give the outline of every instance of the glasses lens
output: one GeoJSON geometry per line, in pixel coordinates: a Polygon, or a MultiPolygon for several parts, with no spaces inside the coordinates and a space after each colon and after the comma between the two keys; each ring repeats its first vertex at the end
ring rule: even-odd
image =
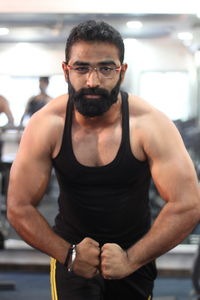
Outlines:
{"type": "Polygon", "coordinates": [[[102,77],[108,78],[112,78],[114,75],[115,69],[112,69],[114,68],[103,66],[105,67],[99,67],[99,72],[104,76],[102,77]]]}
{"type": "Polygon", "coordinates": [[[87,74],[89,71],[89,67],[85,66],[80,66],[78,67],[74,67],[73,70],[78,74],[87,74]]]}

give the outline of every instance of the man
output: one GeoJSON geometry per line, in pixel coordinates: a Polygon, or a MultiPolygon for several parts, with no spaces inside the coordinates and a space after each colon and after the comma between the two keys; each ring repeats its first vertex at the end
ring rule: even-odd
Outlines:
{"type": "Polygon", "coordinates": [[[27,116],[30,118],[34,113],[40,109],[45,105],[51,100],[51,98],[47,93],[46,91],[48,87],[49,83],[49,78],[47,77],[40,77],[39,80],[39,86],[40,92],[38,95],[34,96],[29,99],[27,104],[23,115],[22,116],[20,123],[20,125],[23,125],[24,118],[27,116]]]}
{"type": "Polygon", "coordinates": [[[154,259],[177,245],[189,234],[200,219],[200,199],[199,188],[193,165],[174,125],[160,112],[138,97],[120,91],[120,86],[125,76],[127,65],[123,63],[124,53],[124,46],[121,36],[114,28],[103,22],[87,21],[74,28],[66,43],[66,60],[63,64],[64,74],[69,87],[69,93],[54,100],[33,116],[24,133],[19,150],[11,171],[8,198],[8,218],[19,234],[31,245],[52,257],[51,268],[52,299],[105,299],[148,300],[152,299],[153,282],[156,276],[154,259]],[[51,173],[52,165],[55,169],[60,187],[59,212],[56,219],[53,231],[35,207],[43,196],[51,173]],[[151,175],[166,204],[150,229],[148,194],[149,184],[151,175]]]}

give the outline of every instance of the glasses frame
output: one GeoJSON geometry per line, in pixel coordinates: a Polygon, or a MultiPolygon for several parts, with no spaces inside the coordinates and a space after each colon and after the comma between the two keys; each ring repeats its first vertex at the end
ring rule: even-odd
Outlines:
{"type": "MultiPolygon", "coordinates": [[[[79,76],[82,76],[87,75],[92,73],[90,72],[96,71],[97,75],[98,73],[99,78],[100,76],[107,79],[111,79],[115,76],[114,75],[110,77],[109,75],[108,77],[101,73],[100,68],[104,67],[102,66],[98,66],[100,67],[96,66],[96,67],[88,65],[89,66],[84,66],[88,68],[88,71],[87,72],[83,74],[79,73],[77,73],[79,72],[75,69],[79,67],[77,66],[72,66],[68,64],[66,64],[67,68],[71,71],[75,71],[79,76]]],[[[121,65],[117,67],[109,67],[111,70],[116,72],[116,73],[121,71],[122,67],[122,65],[121,65]]]]}

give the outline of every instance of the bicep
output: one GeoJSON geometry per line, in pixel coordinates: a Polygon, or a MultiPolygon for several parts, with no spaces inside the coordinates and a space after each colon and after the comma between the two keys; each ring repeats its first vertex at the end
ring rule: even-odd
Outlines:
{"type": "Polygon", "coordinates": [[[27,133],[22,139],[16,158],[12,166],[10,174],[9,186],[8,191],[8,202],[12,200],[12,204],[26,204],[30,203],[36,205],[42,198],[46,190],[47,185],[50,177],[51,171],[51,159],[50,154],[48,149],[46,145],[44,140],[43,143],[39,132],[35,132],[34,130],[34,134],[27,133]]]}
{"type": "Polygon", "coordinates": [[[166,160],[162,160],[162,158],[157,159],[151,163],[151,172],[153,180],[162,198],[166,201],[172,201],[181,200],[182,197],[187,197],[191,194],[192,195],[195,189],[198,190],[198,183],[193,164],[189,157],[183,153],[179,152],[176,156],[175,153],[172,157],[168,157],[166,160]]]}
{"type": "Polygon", "coordinates": [[[155,136],[151,135],[151,140],[147,146],[148,151],[147,155],[149,159],[152,177],[157,188],[162,198],[167,201],[176,201],[187,198],[188,199],[189,194],[195,195],[199,193],[198,181],[192,161],[184,145],[181,137],[174,125],[170,122],[164,120],[164,125],[161,121],[161,125],[158,131],[154,130],[155,136]]]}
{"type": "Polygon", "coordinates": [[[38,166],[39,161],[32,159],[27,162],[23,160],[17,159],[13,164],[10,174],[9,186],[8,193],[8,199],[11,198],[17,202],[30,203],[36,205],[41,199],[45,193],[47,185],[49,180],[50,174],[50,166],[45,166],[45,164],[38,166]]]}

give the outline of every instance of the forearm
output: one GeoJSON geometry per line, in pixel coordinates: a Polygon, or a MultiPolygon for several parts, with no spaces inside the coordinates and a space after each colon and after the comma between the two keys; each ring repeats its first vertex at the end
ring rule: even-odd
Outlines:
{"type": "Polygon", "coordinates": [[[8,211],[8,218],[10,222],[15,229],[22,238],[29,244],[33,247],[43,252],[52,257],[56,258],[59,262],[64,263],[66,258],[67,252],[70,245],[66,241],[56,234],[53,231],[45,219],[38,211],[34,206],[30,205],[25,205],[17,209],[10,208],[8,211]]]}
{"type": "Polygon", "coordinates": [[[155,221],[148,233],[140,240],[136,244],[129,248],[127,252],[129,257],[131,266],[133,271],[134,271],[143,265],[151,261],[170,250],[186,238],[187,236],[193,229],[199,220],[199,212],[195,208],[187,209],[180,210],[179,208],[175,208],[175,203],[168,203],[163,209],[155,221]]]}

